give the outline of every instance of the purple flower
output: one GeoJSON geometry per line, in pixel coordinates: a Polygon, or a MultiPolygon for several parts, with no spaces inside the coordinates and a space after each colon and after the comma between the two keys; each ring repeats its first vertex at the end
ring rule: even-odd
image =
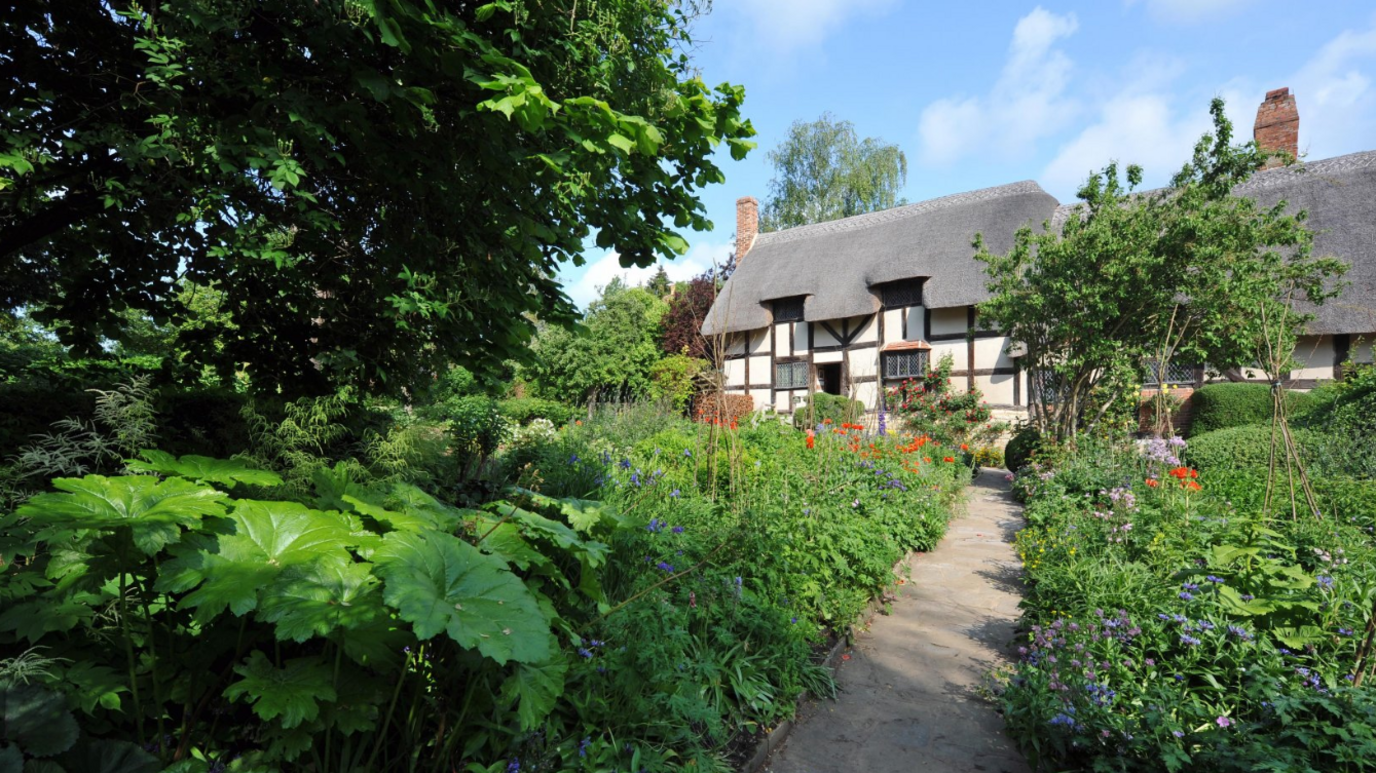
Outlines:
{"type": "Polygon", "coordinates": [[[681,526],[676,526],[671,529],[672,533],[677,534],[681,534],[685,531],[685,527],[681,526]]]}
{"type": "Polygon", "coordinates": [[[1187,634],[1182,634],[1180,637],[1180,642],[1189,646],[1195,646],[1200,644],[1200,640],[1187,634]]]}
{"type": "Polygon", "coordinates": [[[684,456],[687,457],[692,457],[692,453],[690,449],[685,449],[684,452],[684,456]]]}
{"type": "Polygon", "coordinates": [[[667,573],[673,573],[675,570],[673,566],[665,562],[660,561],[657,565],[657,568],[667,573]]]}
{"type": "Polygon", "coordinates": [[[519,758],[513,756],[507,767],[507,773],[519,773],[521,766],[519,758]]]}
{"type": "Polygon", "coordinates": [[[580,758],[586,757],[588,748],[590,745],[591,741],[589,737],[585,737],[579,744],[578,751],[580,758]]]}
{"type": "Polygon", "coordinates": [[[1172,731],[1172,735],[1177,738],[1184,738],[1184,734],[1181,730],[1172,731]]]}
{"type": "Polygon", "coordinates": [[[664,529],[666,525],[665,522],[657,518],[653,518],[650,523],[646,526],[646,530],[652,533],[658,533],[664,529]]]}
{"type": "Polygon", "coordinates": [[[1215,721],[1217,725],[1221,728],[1226,728],[1231,726],[1234,724],[1232,720],[1225,716],[1219,716],[1215,721]]]}
{"type": "Polygon", "coordinates": [[[1334,582],[1332,576],[1320,575],[1315,578],[1316,579],[1320,587],[1325,590],[1332,589],[1334,582]]]}
{"type": "Polygon", "coordinates": [[[1208,575],[1205,580],[1212,583],[1220,584],[1224,584],[1225,583],[1224,579],[1213,575],[1208,575]]]}
{"type": "Polygon", "coordinates": [[[1154,658],[1147,658],[1144,660],[1144,664],[1149,667],[1154,667],[1156,664],[1154,658]]]}
{"type": "Polygon", "coordinates": [[[1181,599],[1188,601],[1193,599],[1192,594],[1187,591],[1182,591],[1178,594],[1181,599]]]}
{"type": "Polygon", "coordinates": [[[680,493],[680,489],[676,488],[670,493],[670,498],[679,498],[681,494],[680,493]]]}
{"type": "Polygon", "coordinates": [[[580,460],[576,454],[572,454],[569,459],[569,464],[572,465],[577,464],[580,460]]]}
{"type": "Polygon", "coordinates": [[[594,655],[589,649],[580,647],[578,650],[578,654],[582,657],[586,659],[591,659],[594,655]]]}
{"type": "Polygon", "coordinates": [[[1247,630],[1235,625],[1229,625],[1227,628],[1229,634],[1244,641],[1250,641],[1253,637],[1247,630]]]}

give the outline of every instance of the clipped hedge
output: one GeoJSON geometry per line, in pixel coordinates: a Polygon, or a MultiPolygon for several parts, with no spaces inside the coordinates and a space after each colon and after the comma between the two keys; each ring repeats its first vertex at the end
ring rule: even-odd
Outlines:
{"type": "Polygon", "coordinates": [[[1032,455],[1037,449],[1041,439],[1038,431],[1035,427],[1029,426],[1018,431],[1008,442],[1003,452],[1003,458],[1008,470],[1015,472],[1029,464],[1032,455]]]}
{"type": "Polygon", "coordinates": [[[713,393],[703,393],[694,398],[693,416],[696,421],[707,423],[718,423],[727,424],[738,421],[747,416],[754,410],[753,398],[748,395],[713,393]]]}
{"type": "MultiPolygon", "coordinates": [[[[1273,402],[1270,388],[1267,384],[1249,383],[1217,383],[1205,385],[1194,392],[1191,401],[1193,408],[1191,434],[1196,435],[1229,428],[1267,423],[1273,418],[1273,402]]],[[[1292,418],[1303,415],[1314,405],[1315,400],[1309,393],[1286,391],[1287,414],[1292,418]]]]}
{"type": "MultiPolygon", "coordinates": [[[[1191,437],[1184,460],[1203,471],[1218,470],[1265,469],[1270,461],[1272,430],[1269,425],[1249,425],[1218,430],[1191,437]]],[[[1312,458],[1312,451],[1322,439],[1319,434],[1302,428],[1292,427],[1291,432],[1304,459],[1312,458]]],[[[1279,435],[1277,435],[1278,452],[1284,454],[1279,435]]]]}
{"type": "Polygon", "coordinates": [[[547,419],[557,427],[569,424],[579,409],[556,401],[530,397],[505,399],[499,402],[497,408],[501,415],[513,423],[524,426],[539,418],[547,419]]]}
{"type": "Polygon", "coordinates": [[[794,426],[802,428],[820,423],[829,419],[835,424],[863,421],[865,410],[863,403],[846,397],[820,392],[811,394],[811,404],[800,406],[794,411],[794,426]]]}

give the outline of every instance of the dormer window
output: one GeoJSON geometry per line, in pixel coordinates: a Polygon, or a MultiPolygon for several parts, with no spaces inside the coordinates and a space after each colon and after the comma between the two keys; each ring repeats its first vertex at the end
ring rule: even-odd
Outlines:
{"type": "Polygon", "coordinates": [[[915,278],[884,283],[877,286],[883,307],[889,309],[922,305],[922,288],[924,280],[920,278],[915,278]]]}
{"type": "Polygon", "coordinates": [[[789,298],[779,299],[772,302],[773,321],[777,323],[803,321],[804,317],[804,296],[798,296],[789,298]]]}

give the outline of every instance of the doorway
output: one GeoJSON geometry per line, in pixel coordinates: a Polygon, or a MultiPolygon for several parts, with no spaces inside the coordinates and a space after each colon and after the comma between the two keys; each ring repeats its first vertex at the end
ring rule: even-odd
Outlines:
{"type": "Polygon", "coordinates": [[[840,363],[829,363],[816,365],[819,385],[822,392],[838,396],[842,394],[842,376],[840,363]]]}

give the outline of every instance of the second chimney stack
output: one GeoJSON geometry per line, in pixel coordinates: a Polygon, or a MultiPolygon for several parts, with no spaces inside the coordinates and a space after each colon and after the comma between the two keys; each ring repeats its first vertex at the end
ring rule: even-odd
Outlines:
{"type": "MultiPolygon", "coordinates": [[[[1268,151],[1283,151],[1294,157],[1298,158],[1298,137],[1299,119],[1295,98],[1287,87],[1269,91],[1258,109],[1254,130],[1254,139],[1259,147],[1268,151]]],[[[1273,159],[1267,163],[1267,168],[1281,165],[1280,159],[1273,159]]]]}
{"type": "Polygon", "coordinates": [[[758,232],[758,201],[753,197],[748,196],[738,199],[737,204],[736,251],[735,258],[738,264],[750,249],[758,232]]]}

